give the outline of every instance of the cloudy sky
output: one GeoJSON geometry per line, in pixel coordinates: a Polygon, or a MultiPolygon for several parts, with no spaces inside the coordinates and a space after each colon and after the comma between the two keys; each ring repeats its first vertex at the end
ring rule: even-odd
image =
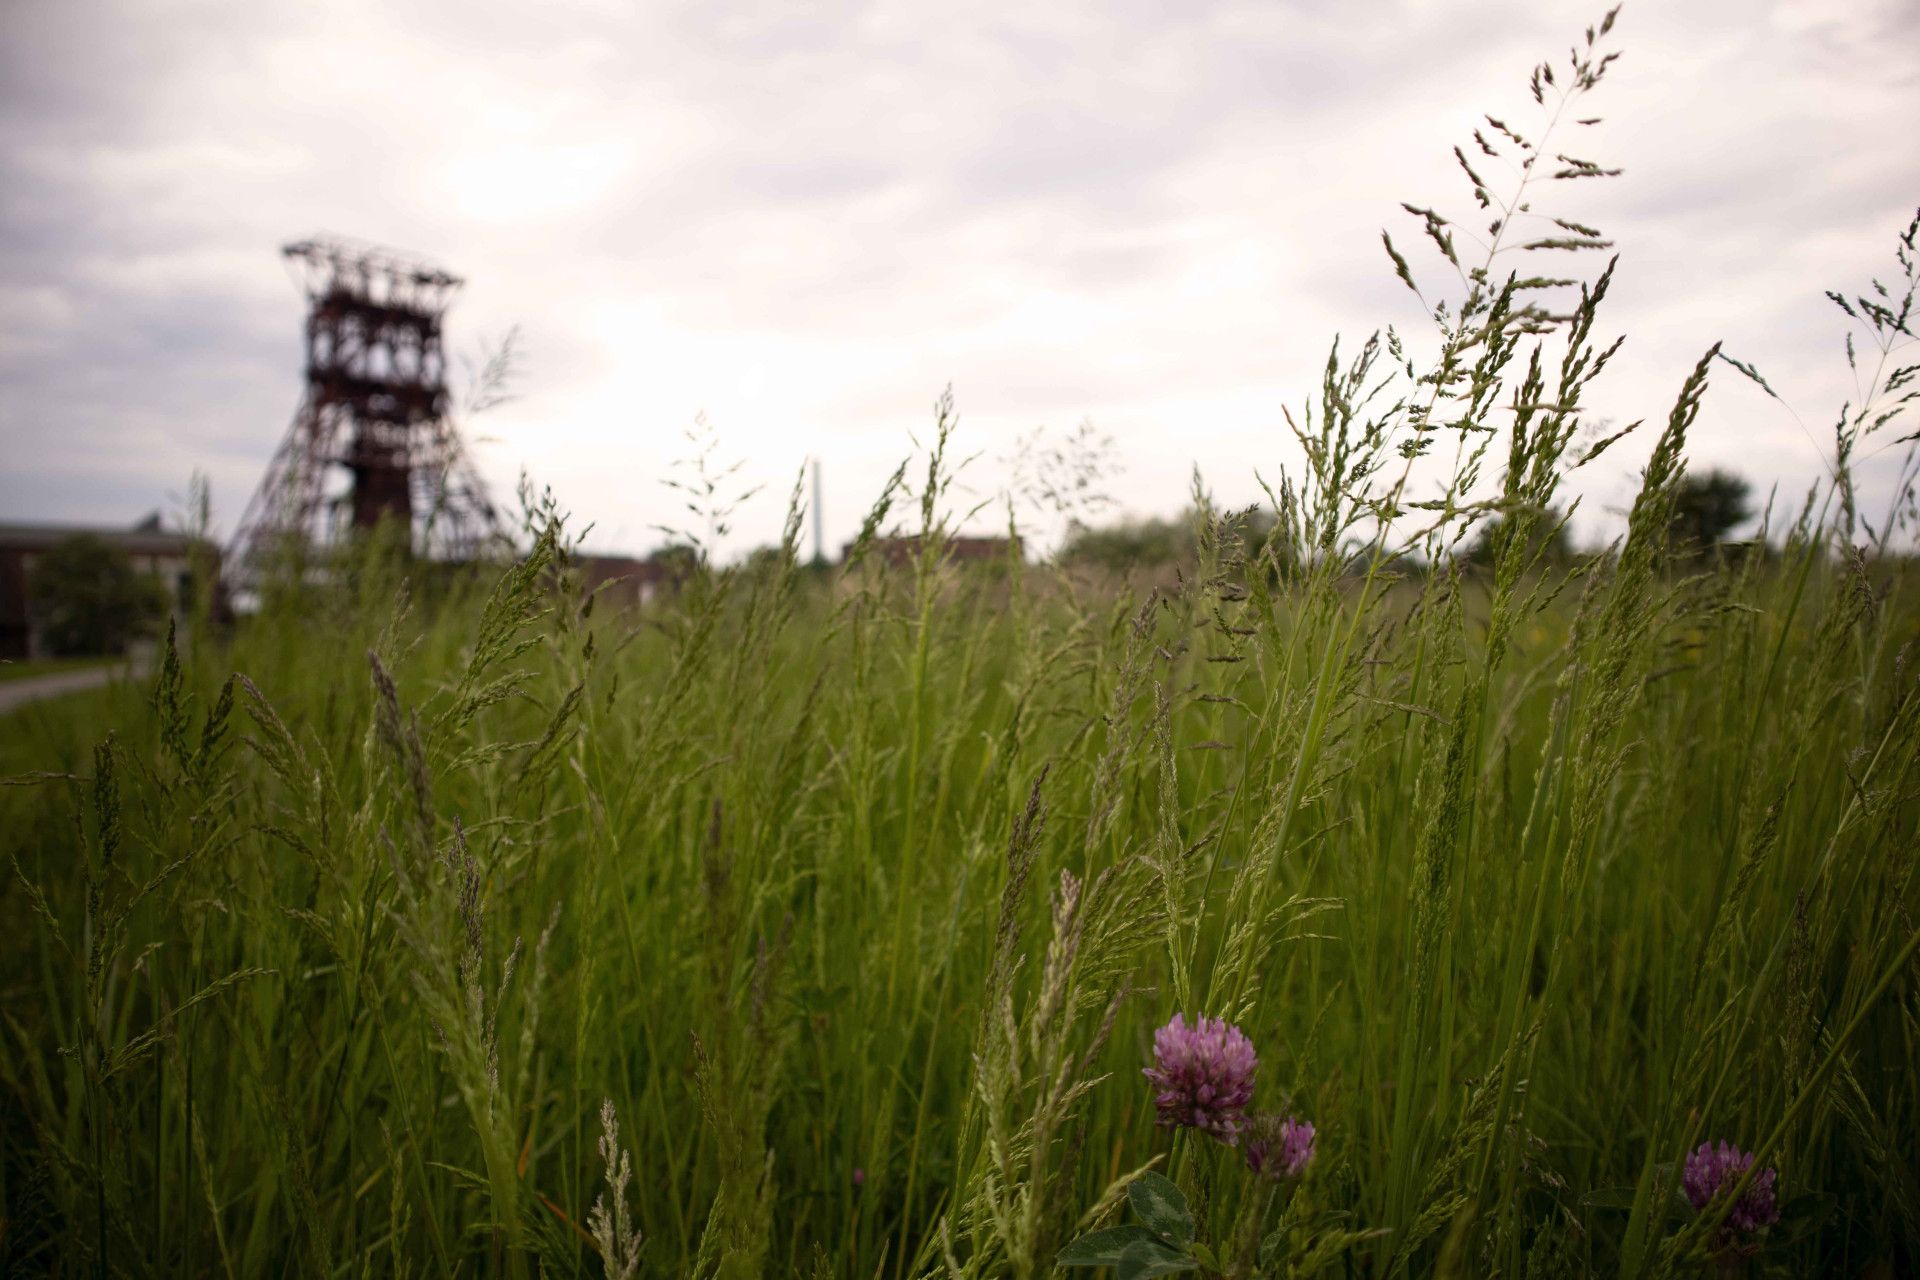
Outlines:
{"type": "MultiPolygon", "coordinates": [[[[523,468],[596,528],[602,548],[644,551],[680,518],[663,479],[699,412],[763,494],[738,515],[735,548],[774,538],[786,489],[808,455],[825,459],[827,540],[843,539],[952,383],[977,496],[1003,486],[1016,439],[1089,421],[1115,443],[1117,504],[1143,514],[1178,510],[1194,464],[1229,502],[1295,459],[1279,413],[1314,387],[1331,337],[1423,322],[1383,260],[1379,228],[1415,239],[1399,200],[1470,213],[1449,152],[1485,111],[1532,124],[1524,78],[1535,60],[1563,53],[1600,6],[1557,1],[1051,0],[1044,4],[597,0],[262,3],[258,0],[6,0],[0,44],[0,518],[127,521],[178,498],[195,468],[211,477],[217,522],[230,529],[296,408],[302,310],[276,249],[322,228],[430,254],[470,280],[449,318],[456,354],[520,327],[524,395],[468,425],[483,472],[505,492],[523,468]]],[[[1723,374],[1700,421],[1695,459],[1801,489],[1819,473],[1831,419],[1853,387],[1839,348],[1845,321],[1820,295],[1889,271],[1894,238],[1920,201],[1920,4],[1912,0],[1667,0],[1626,6],[1584,151],[1627,172],[1613,183],[1562,184],[1561,210],[1617,239],[1623,265],[1603,328],[1631,335],[1595,406],[1603,416],[1659,418],[1697,355],[1713,340],[1758,363],[1805,422],[1723,374]]],[[[1618,450],[1586,484],[1591,533],[1626,499],[1642,450],[1618,450]]]]}

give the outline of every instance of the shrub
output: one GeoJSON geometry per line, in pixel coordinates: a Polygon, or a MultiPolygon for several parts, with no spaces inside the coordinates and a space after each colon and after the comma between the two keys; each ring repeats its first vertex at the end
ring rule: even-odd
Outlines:
{"type": "Polygon", "coordinates": [[[35,623],[49,651],[55,656],[90,656],[122,653],[132,639],[149,633],[167,605],[166,589],[156,578],[138,573],[126,551],[94,534],[76,534],[62,540],[33,563],[31,587],[35,623]]]}

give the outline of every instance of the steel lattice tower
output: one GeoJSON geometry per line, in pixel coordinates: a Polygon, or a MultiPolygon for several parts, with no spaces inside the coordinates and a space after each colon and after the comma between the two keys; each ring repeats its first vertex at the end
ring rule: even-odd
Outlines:
{"type": "Polygon", "coordinates": [[[288,244],[282,251],[310,305],[306,328],[305,394],[290,429],[246,511],[227,558],[230,579],[243,590],[256,586],[275,563],[310,553],[387,522],[407,530],[410,547],[420,556],[450,560],[474,559],[507,545],[504,527],[451,421],[442,330],[444,313],[463,281],[443,270],[373,247],[327,237],[288,244]]]}

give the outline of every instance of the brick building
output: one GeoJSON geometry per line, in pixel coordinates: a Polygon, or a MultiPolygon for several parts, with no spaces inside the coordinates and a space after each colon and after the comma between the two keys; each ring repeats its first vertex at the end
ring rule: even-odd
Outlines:
{"type": "Polygon", "coordinates": [[[580,574],[584,590],[605,605],[632,609],[644,605],[661,593],[677,585],[679,574],[675,565],[658,555],[642,559],[614,555],[580,554],[574,563],[580,574]]]}
{"type": "Polygon", "coordinates": [[[31,582],[33,567],[38,558],[68,538],[78,535],[91,535],[126,551],[136,571],[159,578],[175,608],[183,610],[191,596],[194,543],[188,535],[163,530],[157,513],[129,529],[57,524],[0,523],[0,658],[16,660],[44,657],[32,611],[31,582]]]}

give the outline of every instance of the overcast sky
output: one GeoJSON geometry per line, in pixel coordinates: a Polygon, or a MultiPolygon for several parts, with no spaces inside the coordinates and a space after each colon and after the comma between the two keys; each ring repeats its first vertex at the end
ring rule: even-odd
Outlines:
{"type": "MultiPolygon", "coordinates": [[[[1089,420],[1116,443],[1110,491],[1124,510],[1173,513],[1196,463],[1222,500],[1252,501],[1255,477],[1295,461],[1279,412],[1315,387],[1331,337],[1423,322],[1383,259],[1378,229],[1417,239],[1399,200],[1471,213],[1449,153],[1486,110],[1529,125],[1528,68],[1565,50],[1602,6],[1546,0],[1354,4],[1319,0],[829,4],[601,0],[358,2],[6,0],[0,16],[0,518],[127,522],[179,498],[196,467],[211,476],[217,523],[231,529],[299,401],[301,306],[277,247],[323,228],[428,254],[469,279],[448,320],[456,354],[520,326],[524,395],[467,425],[483,473],[505,494],[523,468],[597,529],[601,548],[646,551],[679,516],[662,479],[700,411],[763,494],[738,515],[735,549],[775,538],[785,493],[806,456],[825,460],[827,540],[838,545],[952,383],[976,495],[1001,487],[1016,438],[1089,420]]],[[[1889,273],[1894,239],[1920,201],[1920,3],[1906,0],[1628,4],[1614,36],[1624,56],[1591,102],[1608,121],[1579,138],[1584,152],[1627,173],[1609,184],[1563,184],[1558,209],[1615,237],[1623,262],[1602,330],[1630,335],[1595,404],[1602,416],[1658,419],[1709,342],[1758,363],[1806,426],[1725,370],[1701,415],[1694,458],[1799,490],[1820,472],[1835,410],[1853,391],[1840,347],[1845,321],[1820,293],[1889,273]]],[[[1615,452],[1586,484],[1590,534],[1629,496],[1643,448],[1615,452]]]]}

